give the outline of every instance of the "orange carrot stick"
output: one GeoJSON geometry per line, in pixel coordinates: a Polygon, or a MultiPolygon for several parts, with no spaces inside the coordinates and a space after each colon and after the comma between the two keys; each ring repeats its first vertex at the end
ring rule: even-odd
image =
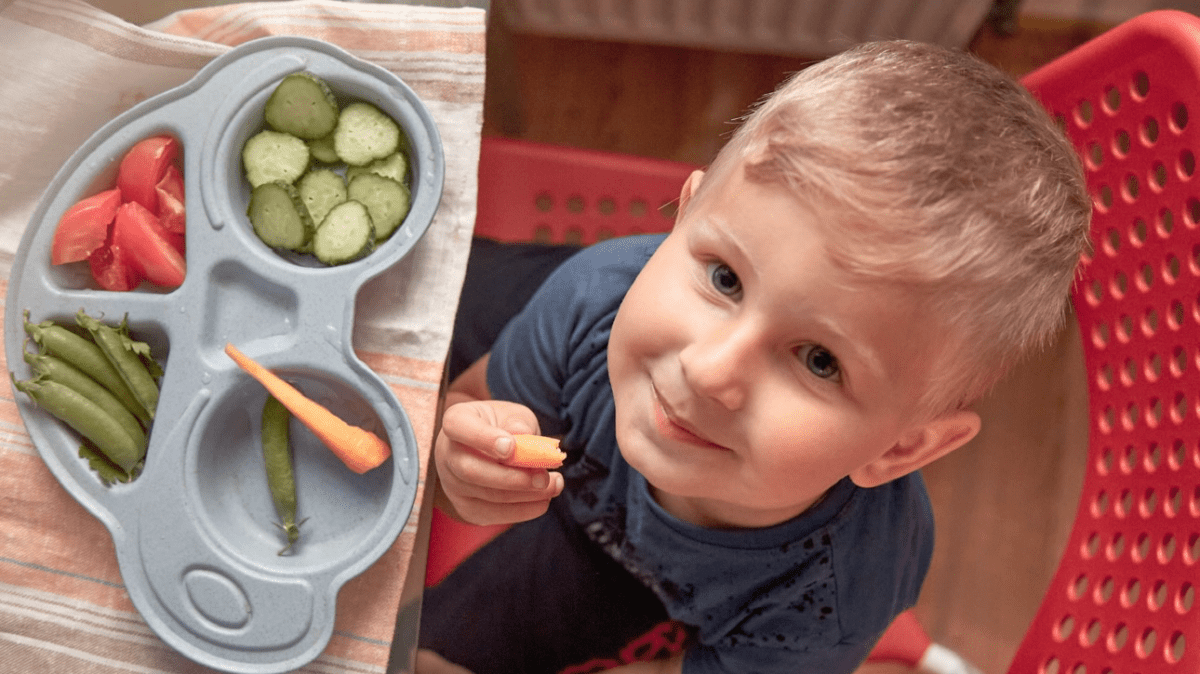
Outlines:
{"type": "Polygon", "coordinates": [[[348,424],[324,407],[308,398],[295,388],[227,342],[225,351],[240,367],[257,380],[351,469],[357,473],[364,473],[382,464],[392,454],[389,445],[374,433],[348,424]]]}
{"type": "Polygon", "coordinates": [[[511,466],[529,468],[557,468],[561,466],[567,455],[559,449],[559,440],[536,435],[530,435],[514,434],[515,446],[512,456],[503,463],[511,466]]]}

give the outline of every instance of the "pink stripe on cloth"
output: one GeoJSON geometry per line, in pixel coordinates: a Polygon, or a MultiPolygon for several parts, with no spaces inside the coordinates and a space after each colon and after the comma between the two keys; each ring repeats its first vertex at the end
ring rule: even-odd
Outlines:
{"type": "MultiPolygon", "coordinates": [[[[233,4],[178,12],[149,25],[159,32],[190,37],[233,46],[252,38],[303,30],[318,38],[333,34],[341,34],[347,40],[339,43],[349,49],[367,48],[400,51],[415,51],[411,46],[420,42],[413,38],[427,31],[444,35],[435,47],[439,51],[456,51],[455,37],[464,38],[472,45],[483,39],[472,16],[457,10],[432,7],[423,8],[420,24],[384,4],[363,3],[359,5],[333,0],[291,0],[282,2],[233,4]],[[379,41],[379,34],[388,34],[387,40],[379,41]]],[[[469,47],[461,53],[475,53],[469,47]]]]}
{"type": "Polygon", "coordinates": [[[3,11],[5,18],[84,44],[100,52],[128,61],[172,67],[198,69],[222,51],[214,46],[205,53],[189,53],[144,39],[152,32],[75,2],[64,2],[56,0],[45,0],[41,2],[15,2],[3,11]]]}
{"type": "Polygon", "coordinates": [[[482,54],[485,50],[485,35],[458,11],[425,7],[424,20],[420,25],[382,5],[350,3],[333,0],[294,0],[281,2],[236,4],[175,13],[151,25],[165,33],[197,38],[233,47],[253,39],[274,35],[295,35],[324,40],[394,71],[423,98],[459,102],[482,99],[482,79],[474,86],[464,86],[460,61],[454,58],[482,54]],[[423,54],[437,55],[429,60],[423,54]]]}
{"type": "MultiPolygon", "coordinates": [[[[426,471],[434,435],[444,364],[473,223],[484,81],[485,14],[480,10],[314,0],[233,4],[179,12],[140,28],[76,0],[12,0],[0,5],[0,128],[13,130],[5,139],[9,166],[0,166],[0,259],[12,260],[39,197],[65,158],[98,127],[140,100],[183,82],[214,57],[243,42],[268,35],[300,35],[325,40],[397,74],[426,102],[438,125],[446,158],[446,182],[439,211],[424,237],[404,263],[372,280],[359,294],[354,345],[361,360],[384,379],[405,408],[418,442],[417,506],[423,503],[426,471]]],[[[115,674],[158,672],[193,674],[212,671],[185,658],[158,638],[138,613],[121,576],[109,531],[63,488],[43,462],[23,424],[16,401],[22,396],[8,383],[0,388],[0,664],[1,670],[115,674]]],[[[398,613],[413,621],[423,579],[416,555],[420,509],[415,507],[400,536],[379,561],[341,587],[333,635],[324,652],[300,672],[382,674],[389,660],[398,613]],[[412,566],[416,585],[405,585],[412,566]]],[[[0,295],[7,297],[8,262],[0,266],[0,295]]]]}

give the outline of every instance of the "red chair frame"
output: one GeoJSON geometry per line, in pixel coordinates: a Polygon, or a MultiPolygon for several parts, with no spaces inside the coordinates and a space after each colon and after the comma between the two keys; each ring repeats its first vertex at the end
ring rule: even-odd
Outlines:
{"type": "Polygon", "coordinates": [[[1059,121],[1083,158],[1095,206],[1092,228],[1094,252],[1083,260],[1073,299],[1083,341],[1091,420],[1085,478],[1073,528],[1056,573],[1008,671],[1012,674],[1192,673],[1200,671],[1200,607],[1194,606],[1200,561],[1200,279],[1200,192],[1195,176],[1198,120],[1188,118],[1200,113],[1200,18],[1180,12],[1161,11],[1144,14],[1102,35],[1026,77],[1024,82],[1059,121]]]}

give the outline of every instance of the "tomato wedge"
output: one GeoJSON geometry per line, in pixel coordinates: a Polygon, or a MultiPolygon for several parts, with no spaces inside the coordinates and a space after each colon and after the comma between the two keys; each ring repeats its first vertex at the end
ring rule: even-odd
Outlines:
{"type": "Polygon", "coordinates": [[[114,221],[117,209],[121,202],[121,192],[117,189],[111,189],[85,198],[77,202],[64,213],[57,226],[52,243],[51,254],[51,262],[56,265],[84,260],[107,241],[110,226],[114,221]]]}
{"type": "Polygon", "coordinates": [[[181,172],[176,166],[170,164],[161,180],[156,184],[157,202],[157,214],[163,228],[169,232],[180,234],[185,232],[186,213],[184,195],[184,184],[181,172]]]}
{"type": "Polygon", "coordinates": [[[122,159],[118,169],[117,186],[126,202],[137,202],[153,213],[158,212],[158,197],[157,186],[179,154],[179,143],[174,137],[167,135],[156,135],[144,139],[135,144],[122,159]]]}
{"type": "Polygon", "coordinates": [[[147,280],[158,285],[171,288],[181,285],[186,274],[186,263],[184,257],[170,240],[170,236],[159,223],[157,216],[137,202],[127,202],[118,208],[113,228],[112,247],[130,255],[133,267],[147,280]]]}
{"type": "Polygon", "coordinates": [[[186,273],[184,180],[175,162],[181,151],[179,142],[170,135],[163,134],[146,138],[136,143],[124,156],[119,164],[115,187],[79,201],[68,210],[59,221],[52,244],[51,262],[57,264],[87,260],[96,283],[106,290],[125,291],[134,289],[144,280],[169,288],[180,286],[186,273]]]}
{"type": "Polygon", "coordinates": [[[110,243],[94,251],[88,258],[90,268],[93,278],[102,289],[112,291],[129,291],[139,286],[143,279],[140,273],[135,269],[131,256],[121,248],[115,246],[110,243]]]}

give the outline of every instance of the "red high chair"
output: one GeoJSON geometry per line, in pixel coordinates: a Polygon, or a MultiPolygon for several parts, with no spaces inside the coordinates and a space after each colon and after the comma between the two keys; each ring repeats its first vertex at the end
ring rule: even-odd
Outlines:
{"type": "Polygon", "coordinates": [[[1009,674],[1156,674],[1200,672],[1200,608],[1194,604],[1200,564],[1200,181],[1196,181],[1197,123],[1189,118],[1200,113],[1200,18],[1180,12],[1160,10],[1132,19],[1027,76],[1024,82],[1062,124],[1084,160],[1095,209],[1092,226],[1093,251],[1083,262],[1073,298],[1083,340],[1090,409],[1089,446],[1084,483],[1073,528],[1056,574],[1010,666],[1009,674]]]}
{"type": "MultiPolygon", "coordinates": [[[[479,168],[478,208],[475,234],[498,240],[570,243],[588,245],[615,236],[669,231],[674,221],[676,203],[684,180],[697,167],[683,163],[485,136],[482,140],[479,168]]],[[[910,610],[898,618],[872,654],[872,661],[898,662],[932,674],[970,674],[975,671],[951,651],[932,642],[910,610]]],[[[464,524],[433,510],[425,586],[435,585],[470,553],[504,530],[504,526],[481,527],[464,524]]]]}

